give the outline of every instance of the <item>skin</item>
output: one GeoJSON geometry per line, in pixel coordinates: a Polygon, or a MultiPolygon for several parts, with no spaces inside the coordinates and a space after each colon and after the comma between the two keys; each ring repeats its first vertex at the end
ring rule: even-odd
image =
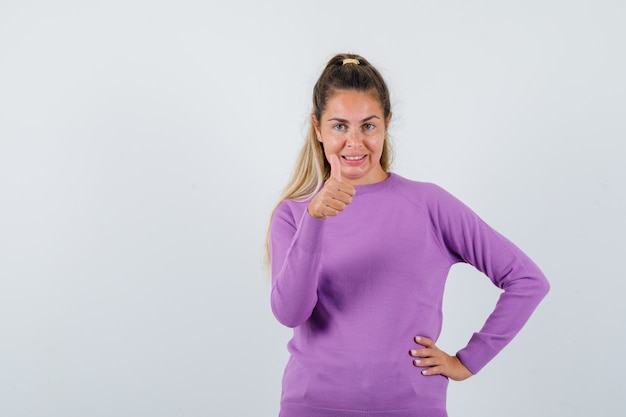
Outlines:
{"type": "Polygon", "coordinates": [[[386,180],[387,176],[380,163],[387,127],[390,120],[390,116],[385,119],[383,110],[375,92],[368,92],[349,90],[338,90],[327,100],[326,107],[318,121],[313,115],[313,121],[318,139],[323,145],[327,160],[332,155],[337,155],[339,159],[343,181],[355,186],[369,184],[386,180]],[[364,157],[357,161],[351,161],[346,158],[351,157],[364,157]]]}
{"type": "Polygon", "coordinates": [[[421,336],[415,336],[414,342],[425,347],[413,349],[409,352],[410,356],[417,358],[413,362],[416,367],[425,367],[421,372],[424,376],[438,375],[443,375],[455,381],[462,381],[469,378],[473,375],[469,369],[462,364],[458,357],[449,355],[445,352],[439,349],[431,339],[421,336]]]}
{"type": "Polygon", "coordinates": [[[386,132],[390,117],[384,118],[382,107],[374,92],[366,92],[350,90],[338,90],[327,101],[326,107],[319,120],[313,115],[313,123],[318,139],[323,145],[326,158],[331,166],[331,176],[322,189],[312,200],[308,207],[309,214],[320,219],[330,216],[336,216],[350,204],[355,193],[354,186],[374,183],[384,181],[388,175],[382,168],[380,163],[386,132]],[[347,158],[359,158],[351,161],[347,158]]]}
{"type": "MultiPolygon", "coordinates": [[[[355,186],[375,183],[387,179],[387,174],[382,168],[380,161],[387,129],[391,116],[385,117],[380,103],[375,93],[350,90],[338,90],[328,99],[325,110],[319,120],[312,116],[315,129],[319,141],[323,143],[325,155],[331,167],[331,175],[320,192],[311,201],[307,209],[310,215],[319,219],[338,215],[350,204],[355,193],[355,186]]],[[[412,364],[421,369],[424,376],[443,375],[455,381],[461,381],[473,375],[456,356],[451,356],[438,348],[431,339],[423,336],[415,336],[415,342],[423,347],[410,350],[409,355],[415,358],[412,364]]]]}

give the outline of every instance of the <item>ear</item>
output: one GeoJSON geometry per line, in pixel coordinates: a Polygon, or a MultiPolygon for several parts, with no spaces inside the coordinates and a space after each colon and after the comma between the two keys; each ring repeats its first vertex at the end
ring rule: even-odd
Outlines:
{"type": "Polygon", "coordinates": [[[319,142],[322,142],[321,137],[321,133],[318,119],[316,118],[315,114],[312,114],[311,117],[311,122],[313,127],[315,131],[316,136],[319,142]]]}

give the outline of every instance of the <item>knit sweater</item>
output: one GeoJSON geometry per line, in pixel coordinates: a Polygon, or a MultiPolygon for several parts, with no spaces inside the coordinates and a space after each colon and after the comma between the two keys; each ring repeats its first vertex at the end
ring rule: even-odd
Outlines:
{"type": "Polygon", "coordinates": [[[336,217],[317,219],[307,213],[308,201],[285,200],[275,209],[270,230],[272,277],[271,306],[275,317],[294,332],[288,346],[290,357],[284,373],[280,417],[445,417],[448,379],[441,375],[424,376],[414,364],[408,350],[418,347],[412,338],[417,335],[437,340],[442,326],[442,302],[446,278],[452,265],[459,262],[469,263],[489,277],[494,284],[503,290],[495,307],[483,326],[457,354],[462,363],[475,375],[519,332],[550,286],[539,268],[518,248],[486,224],[464,204],[435,184],[411,181],[392,173],[385,181],[357,187],[352,202],[336,217]]]}

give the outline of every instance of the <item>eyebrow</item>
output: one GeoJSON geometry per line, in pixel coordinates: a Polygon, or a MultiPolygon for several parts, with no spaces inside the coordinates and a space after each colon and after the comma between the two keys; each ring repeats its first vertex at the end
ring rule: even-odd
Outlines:
{"type": "MultiPolygon", "coordinates": [[[[327,120],[328,121],[336,121],[342,123],[349,123],[349,121],[345,119],[339,118],[334,117],[327,120]]],[[[375,115],[371,115],[371,116],[365,118],[361,120],[361,123],[363,123],[371,120],[375,118],[380,120],[380,118],[379,117],[375,115]]]]}

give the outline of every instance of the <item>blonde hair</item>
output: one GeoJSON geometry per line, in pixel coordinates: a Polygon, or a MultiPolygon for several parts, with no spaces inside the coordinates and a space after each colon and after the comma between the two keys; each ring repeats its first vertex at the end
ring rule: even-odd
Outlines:
{"type": "MultiPolygon", "coordinates": [[[[380,73],[361,56],[353,54],[339,54],[331,58],[314,86],[312,115],[309,130],[299,154],[296,164],[291,177],[279,198],[278,202],[272,213],[272,217],[277,206],[283,201],[289,199],[299,201],[304,201],[312,198],[330,176],[330,165],[325,156],[322,142],[318,140],[315,129],[314,120],[320,120],[329,98],[336,92],[342,90],[351,90],[367,92],[372,92],[380,102],[385,120],[389,120],[391,114],[390,95],[386,84],[380,73]]],[[[383,170],[387,173],[392,161],[392,151],[389,139],[385,136],[380,163],[383,170]]],[[[266,264],[268,267],[271,259],[269,226],[266,241],[266,264]]]]}

